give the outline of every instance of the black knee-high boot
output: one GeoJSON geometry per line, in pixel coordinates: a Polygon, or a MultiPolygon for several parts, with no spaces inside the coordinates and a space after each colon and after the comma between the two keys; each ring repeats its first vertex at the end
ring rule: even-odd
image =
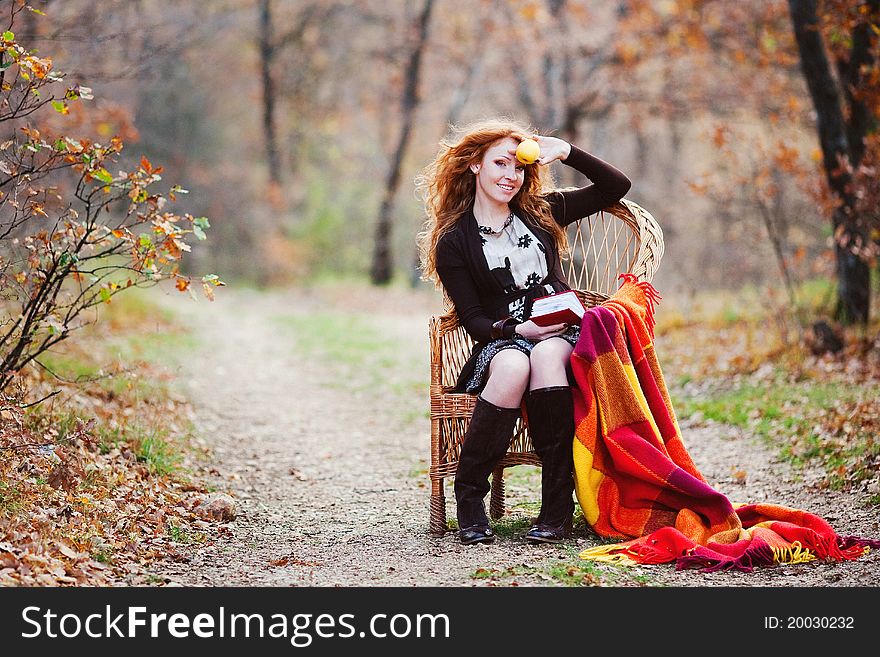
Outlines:
{"type": "Polygon", "coordinates": [[[463,441],[454,482],[460,542],[465,543],[490,542],[495,539],[484,508],[484,499],[490,488],[488,478],[509,447],[515,423],[519,415],[519,408],[501,408],[478,396],[474,410],[463,441]]]}
{"type": "Polygon", "coordinates": [[[574,431],[573,400],[571,388],[565,385],[532,390],[526,400],[529,430],[535,450],[542,462],[542,501],[540,513],[534,525],[526,535],[526,539],[533,542],[559,542],[570,535],[574,508],[573,450],[574,431]]]}

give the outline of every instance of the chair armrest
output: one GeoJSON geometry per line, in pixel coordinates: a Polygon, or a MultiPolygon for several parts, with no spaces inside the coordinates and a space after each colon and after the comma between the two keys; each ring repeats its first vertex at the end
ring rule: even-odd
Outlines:
{"type": "Polygon", "coordinates": [[[639,205],[626,199],[622,199],[617,205],[621,207],[637,221],[640,242],[632,273],[640,280],[651,282],[659,265],[665,249],[662,230],[652,215],[639,205]]]}
{"type": "Polygon", "coordinates": [[[455,310],[451,309],[444,314],[431,317],[429,322],[430,362],[431,368],[430,375],[431,395],[442,394],[450,391],[453,386],[449,382],[455,378],[469,355],[474,342],[459,323],[455,310]],[[447,384],[443,385],[445,372],[447,384]]]}

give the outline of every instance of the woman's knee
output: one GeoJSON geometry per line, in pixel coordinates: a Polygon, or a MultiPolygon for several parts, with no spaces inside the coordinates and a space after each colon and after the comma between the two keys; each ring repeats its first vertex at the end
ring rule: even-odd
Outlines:
{"type": "Polygon", "coordinates": [[[490,364],[489,373],[490,378],[498,378],[513,384],[527,381],[530,375],[531,367],[529,356],[517,350],[511,349],[507,349],[501,351],[493,357],[490,364]]]}
{"type": "Polygon", "coordinates": [[[553,337],[540,342],[533,347],[530,357],[530,367],[540,369],[565,367],[569,361],[573,348],[565,339],[553,337]]]}
{"type": "Polygon", "coordinates": [[[529,388],[533,390],[546,387],[569,385],[567,367],[572,349],[571,344],[560,338],[551,338],[536,345],[531,354],[531,368],[529,388]]]}

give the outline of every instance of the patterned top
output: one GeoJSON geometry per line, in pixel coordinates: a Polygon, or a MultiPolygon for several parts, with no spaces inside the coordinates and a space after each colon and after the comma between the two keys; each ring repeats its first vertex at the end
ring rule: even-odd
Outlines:
{"type": "MultiPolygon", "coordinates": [[[[487,264],[473,210],[469,208],[454,225],[439,238],[436,247],[436,271],[445,292],[454,304],[460,323],[475,342],[485,344],[493,339],[493,326],[499,320],[509,315],[508,304],[512,295],[505,294],[487,264]]],[[[574,189],[548,191],[544,196],[554,220],[561,228],[619,201],[630,188],[631,182],[627,176],[608,163],[572,145],[570,154],[563,163],[586,176],[593,184],[574,189]]],[[[544,240],[548,273],[545,281],[557,287],[564,287],[565,282],[559,257],[551,235],[536,226],[533,233],[544,240]]],[[[515,324],[509,323],[504,326],[503,333],[505,337],[512,337],[515,324]]],[[[473,369],[474,354],[468,361],[462,371],[473,369]]]]}
{"type": "MultiPolygon", "coordinates": [[[[523,290],[536,285],[546,278],[548,271],[543,245],[519,217],[514,216],[513,222],[497,234],[481,235],[483,251],[490,269],[507,293],[517,289],[523,290]]],[[[510,303],[509,310],[510,316],[520,322],[524,321],[523,311],[525,298],[522,296],[510,303]]],[[[553,293],[553,286],[545,285],[548,294],[553,293]]]]}

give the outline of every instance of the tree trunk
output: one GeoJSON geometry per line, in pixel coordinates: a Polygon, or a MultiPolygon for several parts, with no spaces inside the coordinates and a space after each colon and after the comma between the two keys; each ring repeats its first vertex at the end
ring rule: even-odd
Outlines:
{"type": "MultiPolygon", "coordinates": [[[[544,129],[557,130],[562,120],[563,109],[565,104],[564,76],[566,67],[570,65],[570,57],[564,48],[548,48],[544,55],[543,70],[543,79],[545,86],[545,105],[543,115],[539,118],[544,129]]],[[[555,27],[562,40],[564,34],[565,26],[562,15],[565,8],[566,0],[548,0],[548,7],[555,27]]]]}
{"type": "Polygon", "coordinates": [[[267,163],[270,183],[274,188],[280,185],[281,177],[280,157],[278,148],[275,110],[276,100],[272,70],[272,66],[275,56],[275,48],[273,44],[272,29],[271,0],[260,0],[260,20],[259,41],[261,65],[261,73],[263,97],[263,130],[266,147],[267,163]]]}
{"type": "Polygon", "coordinates": [[[472,91],[473,81],[478,78],[482,71],[484,60],[484,50],[485,40],[483,39],[476,44],[473,55],[469,59],[465,76],[461,84],[454,90],[446,119],[446,125],[456,125],[459,121],[462,113],[466,106],[472,91]]]}
{"type": "Polygon", "coordinates": [[[416,110],[419,102],[418,93],[420,62],[427,40],[427,33],[434,0],[426,0],[417,22],[417,40],[413,45],[405,76],[405,85],[402,106],[402,124],[397,144],[393,154],[383,195],[375,234],[374,251],[371,270],[371,279],[374,284],[386,284],[391,280],[392,274],[391,247],[391,218],[394,198],[399,185],[402,162],[409,140],[416,110]]]}
{"type": "MultiPolygon", "coordinates": [[[[868,265],[859,256],[856,250],[866,242],[856,210],[856,199],[852,189],[852,170],[857,167],[863,153],[863,141],[869,124],[857,106],[848,106],[849,123],[844,117],[843,104],[851,97],[851,90],[858,87],[859,73],[855,70],[843,80],[848,89],[843,96],[832,74],[819,26],[816,0],[789,0],[790,12],[804,76],[817,114],[818,134],[823,156],[823,164],[829,187],[840,202],[831,217],[834,230],[838,296],[836,318],[845,323],[868,323],[870,303],[870,273],[868,265]]],[[[862,32],[861,37],[856,31],[850,65],[868,63],[870,58],[866,44],[869,35],[862,32]]],[[[867,3],[873,11],[877,11],[878,0],[871,0],[867,3]]]]}

